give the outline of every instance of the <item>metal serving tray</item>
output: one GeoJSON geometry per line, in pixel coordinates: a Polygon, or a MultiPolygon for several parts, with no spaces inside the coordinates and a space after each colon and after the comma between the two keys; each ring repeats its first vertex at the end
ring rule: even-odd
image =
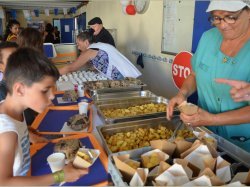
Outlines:
{"type": "MultiPolygon", "coordinates": [[[[248,172],[250,168],[250,162],[249,164],[250,157],[250,153],[247,152],[235,145],[221,137],[217,135],[213,134],[210,134],[213,136],[217,139],[218,145],[217,151],[220,156],[231,164],[230,168],[232,177],[238,173],[239,172],[248,172]]],[[[126,175],[122,175],[121,173],[115,165],[115,163],[112,156],[116,156],[126,154],[130,154],[131,159],[139,161],[142,154],[152,150],[152,148],[150,147],[145,147],[139,149],[133,150],[114,153],[109,155],[109,173],[110,173],[115,186],[128,186],[129,181],[126,177],[126,175]]],[[[207,129],[202,127],[198,127],[197,129],[203,131],[208,131],[207,129]]],[[[151,181],[149,181],[145,184],[152,186],[151,181]]],[[[174,158],[170,158],[170,160],[172,159],[174,158]]]]}
{"type": "Polygon", "coordinates": [[[178,117],[174,118],[170,121],[167,120],[166,117],[160,117],[158,118],[148,119],[130,122],[120,123],[115,124],[98,126],[96,127],[99,134],[103,143],[104,148],[106,151],[108,155],[109,155],[113,153],[109,148],[107,143],[104,137],[106,135],[111,135],[120,132],[126,132],[135,130],[139,128],[157,128],[159,125],[164,126],[173,131],[174,131],[177,126],[177,125],[179,122],[180,121],[178,117]]]}
{"type": "Polygon", "coordinates": [[[149,97],[156,97],[156,95],[150,91],[149,90],[145,90],[143,91],[140,90],[136,91],[131,91],[123,92],[107,93],[102,93],[94,95],[93,95],[92,99],[96,102],[110,100],[118,100],[122,98],[132,98],[149,97]]]}
{"type": "MultiPolygon", "coordinates": [[[[147,85],[143,83],[139,85],[132,85],[132,84],[127,87],[116,87],[112,88],[108,87],[97,89],[93,89],[90,87],[89,87],[88,83],[85,83],[85,89],[87,92],[91,97],[97,94],[104,93],[122,92],[131,91],[138,91],[143,90],[143,88],[147,86],[147,85]]],[[[108,80],[100,80],[102,81],[98,81],[101,82],[108,83],[110,81],[108,80]]],[[[95,82],[97,81],[92,81],[95,82]]]]}
{"type": "Polygon", "coordinates": [[[114,118],[109,118],[105,116],[102,112],[103,109],[111,109],[126,108],[128,107],[140,105],[152,103],[157,104],[166,104],[167,106],[168,101],[166,98],[160,97],[150,97],[146,98],[139,98],[141,99],[136,98],[126,99],[115,100],[111,100],[101,101],[103,102],[99,105],[100,104],[96,104],[98,114],[99,114],[104,123],[108,124],[122,122],[138,120],[148,118],[163,116],[166,116],[166,112],[160,112],[145,114],[135,116],[131,116],[114,118]]]}
{"type": "Polygon", "coordinates": [[[102,105],[107,103],[108,100],[109,104],[118,103],[123,103],[135,101],[137,102],[140,101],[145,101],[150,100],[153,98],[160,97],[158,96],[149,91],[132,91],[130,92],[118,92],[114,93],[98,94],[96,94],[102,97],[100,97],[98,98],[103,98],[93,102],[97,105],[102,105]],[[102,96],[103,95],[104,95],[103,97],[102,96]]]}

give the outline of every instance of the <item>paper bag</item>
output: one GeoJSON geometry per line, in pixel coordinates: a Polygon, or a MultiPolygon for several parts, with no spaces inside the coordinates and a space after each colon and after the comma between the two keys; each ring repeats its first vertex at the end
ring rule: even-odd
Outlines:
{"type": "Polygon", "coordinates": [[[141,155],[142,162],[143,166],[147,168],[151,168],[157,165],[162,161],[164,161],[168,159],[169,157],[169,155],[163,152],[158,149],[154,149],[154,150],[147,152],[141,155]]]}
{"type": "Polygon", "coordinates": [[[204,175],[203,176],[196,178],[196,179],[185,184],[182,186],[212,186],[211,182],[209,178],[210,177],[208,177],[204,175]]]}
{"type": "Polygon", "coordinates": [[[164,184],[170,186],[179,186],[184,184],[190,181],[185,171],[182,166],[178,164],[175,164],[172,166],[156,178],[155,180],[157,184],[164,184]]]}
{"type": "Polygon", "coordinates": [[[201,176],[205,175],[209,177],[211,182],[213,186],[219,186],[224,185],[224,182],[219,179],[221,178],[218,178],[210,168],[207,168],[201,172],[199,176],[201,176]]]}
{"type": "Polygon", "coordinates": [[[232,180],[231,179],[231,183],[239,181],[240,182],[243,184],[250,185],[250,169],[249,172],[240,172],[236,173],[236,174],[232,180]]]}
{"type": "Polygon", "coordinates": [[[206,145],[201,145],[198,147],[184,158],[186,160],[197,167],[202,171],[206,168],[208,167],[212,170],[213,170],[216,162],[216,159],[212,157],[211,152],[210,154],[209,150],[206,145]]]}
{"type": "Polygon", "coordinates": [[[193,174],[193,172],[188,166],[188,161],[183,159],[174,159],[173,163],[174,162],[176,164],[180,164],[182,166],[186,173],[189,179],[191,179],[193,174]]]}
{"type": "Polygon", "coordinates": [[[190,149],[191,145],[192,147],[192,143],[184,140],[185,139],[175,139],[174,143],[176,144],[176,148],[174,154],[175,157],[180,157],[181,154],[187,150],[190,149]]]}
{"type": "Polygon", "coordinates": [[[149,170],[147,169],[149,168],[138,168],[136,171],[136,172],[132,178],[130,182],[130,186],[144,186],[144,185],[146,182],[149,170]]]}
{"type": "Polygon", "coordinates": [[[152,181],[158,176],[170,167],[171,167],[169,164],[163,161],[161,161],[159,165],[160,166],[157,166],[150,171],[148,175],[148,179],[151,181],[152,181]]]}
{"type": "Polygon", "coordinates": [[[230,180],[231,182],[231,174],[230,165],[232,165],[221,157],[219,156],[217,157],[216,168],[216,175],[225,183],[229,182],[230,180]]]}
{"type": "Polygon", "coordinates": [[[190,103],[187,103],[187,101],[185,101],[181,103],[178,107],[178,108],[180,111],[181,112],[187,115],[193,115],[198,112],[198,106],[194,104],[190,103]]]}
{"type": "Polygon", "coordinates": [[[176,145],[175,143],[170,142],[166,140],[152,140],[154,141],[150,141],[150,144],[152,148],[161,150],[162,151],[166,153],[171,156],[172,156],[173,152],[175,151],[176,145]]]}
{"type": "Polygon", "coordinates": [[[116,167],[124,174],[124,177],[128,179],[129,181],[135,173],[136,171],[137,170],[133,168],[124,162],[125,161],[129,159],[130,155],[128,154],[123,154],[125,155],[113,156],[113,158],[115,162],[116,167]]]}

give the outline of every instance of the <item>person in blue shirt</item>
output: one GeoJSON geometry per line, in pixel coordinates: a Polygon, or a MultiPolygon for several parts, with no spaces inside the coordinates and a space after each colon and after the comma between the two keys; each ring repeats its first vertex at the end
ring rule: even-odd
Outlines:
{"type": "Polygon", "coordinates": [[[231,1],[219,0],[221,1],[212,0],[207,10],[211,15],[209,20],[215,27],[204,33],[201,38],[196,52],[192,58],[192,71],[183,84],[176,96],[171,99],[167,108],[167,118],[170,119],[173,115],[173,110],[175,106],[180,104],[184,101],[194,92],[198,91],[198,103],[199,109],[196,114],[189,116],[181,113],[180,117],[184,123],[194,127],[201,126],[205,126],[212,131],[247,151],[250,152],[250,109],[249,102],[244,101],[240,102],[235,102],[230,95],[230,86],[226,84],[220,84],[214,80],[218,78],[232,79],[250,82],[250,70],[249,66],[250,58],[250,8],[250,4],[242,0],[231,1]]]}

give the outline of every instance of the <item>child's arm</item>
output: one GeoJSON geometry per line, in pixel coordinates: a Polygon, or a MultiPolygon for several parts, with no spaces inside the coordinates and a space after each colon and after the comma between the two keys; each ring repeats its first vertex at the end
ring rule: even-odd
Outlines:
{"type": "MultiPolygon", "coordinates": [[[[8,132],[0,134],[0,168],[0,186],[10,186],[14,185],[23,186],[35,185],[44,186],[55,184],[55,174],[52,174],[52,173],[40,176],[13,176],[13,168],[15,157],[15,152],[17,145],[18,140],[17,135],[15,132],[8,132]]],[[[68,165],[64,167],[63,171],[64,175],[64,179],[63,180],[67,182],[72,182],[77,180],[78,179],[82,176],[87,174],[89,170],[83,169],[78,169],[74,168],[72,164],[68,164],[68,165]]]]}
{"type": "Polygon", "coordinates": [[[32,132],[32,131],[29,130],[29,138],[31,143],[45,143],[49,142],[49,140],[42,136],[32,132]]]}

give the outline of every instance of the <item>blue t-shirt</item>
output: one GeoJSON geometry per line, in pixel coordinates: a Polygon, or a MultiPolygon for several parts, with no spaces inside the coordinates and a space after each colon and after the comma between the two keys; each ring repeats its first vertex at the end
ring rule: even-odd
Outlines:
{"type": "MultiPolygon", "coordinates": [[[[193,70],[196,74],[196,80],[198,95],[198,105],[209,112],[214,114],[238,109],[249,105],[249,102],[234,102],[231,97],[230,92],[231,87],[227,85],[223,84],[216,83],[214,80],[217,78],[222,78],[240,80],[250,82],[250,69],[249,65],[250,61],[250,41],[246,42],[246,43],[241,49],[236,56],[230,57],[222,53],[220,49],[221,44],[223,39],[221,34],[217,28],[214,28],[204,33],[199,43],[197,50],[192,59],[192,66],[193,70]]],[[[235,144],[250,152],[250,140],[243,142],[241,142],[235,139],[233,136],[250,138],[250,123],[246,124],[217,126],[207,127],[215,133],[225,138],[235,144]]]]}

